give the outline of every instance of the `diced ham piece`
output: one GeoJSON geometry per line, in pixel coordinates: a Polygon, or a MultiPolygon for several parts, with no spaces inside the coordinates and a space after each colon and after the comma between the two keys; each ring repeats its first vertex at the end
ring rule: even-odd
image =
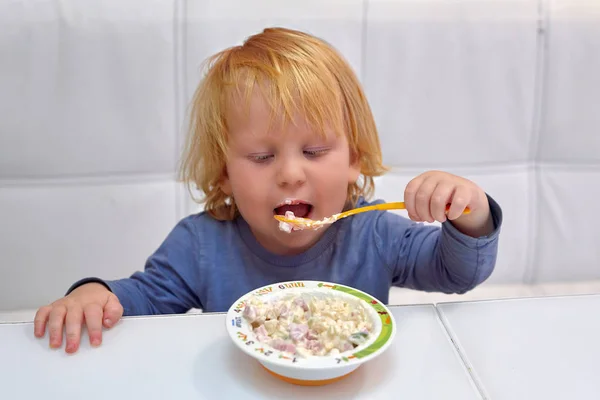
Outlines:
{"type": "Polygon", "coordinates": [[[311,350],[317,352],[323,349],[323,345],[317,340],[309,340],[306,344],[306,349],[311,350]]]}
{"type": "Polygon", "coordinates": [[[260,342],[263,342],[269,339],[267,330],[266,329],[263,324],[257,328],[254,329],[254,333],[256,334],[257,338],[260,342]]]}
{"type": "Polygon", "coordinates": [[[296,342],[301,340],[306,337],[306,336],[308,332],[308,326],[305,324],[297,324],[293,323],[291,324],[290,325],[290,337],[296,342]]]}
{"type": "Polygon", "coordinates": [[[305,299],[300,298],[296,298],[293,303],[300,307],[305,311],[308,311],[308,306],[304,300],[305,299]]]}
{"type": "Polygon", "coordinates": [[[296,348],[294,344],[288,343],[281,339],[273,339],[270,344],[270,346],[277,350],[282,351],[288,352],[294,354],[296,350],[296,348]]]}
{"type": "Polygon", "coordinates": [[[289,314],[289,310],[286,304],[282,304],[280,307],[279,312],[279,317],[282,318],[287,318],[289,314]]]}
{"type": "Polygon", "coordinates": [[[252,322],[256,319],[257,315],[256,307],[251,305],[247,305],[244,309],[243,314],[244,318],[246,318],[250,323],[252,322]]]}
{"type": "Polygon", "coordinates": [[[342,343],[341,347],[341,351],[343,352],[354,349],[354,347],[351,342],[346,341],[342,343]]]}

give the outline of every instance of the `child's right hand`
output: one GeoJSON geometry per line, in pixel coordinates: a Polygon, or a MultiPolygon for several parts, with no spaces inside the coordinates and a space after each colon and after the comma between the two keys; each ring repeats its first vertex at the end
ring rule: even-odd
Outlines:
{"type": "Polygon", "coordinates": [[[39,338],[43,338],[48,325],[49,337],[49,344],[51,348],[58,348],[62,346],[63,332],[63,326],[66,326],[66,353],[73,353],[78,350],[81,337],[81,329],[84,323],[86,324],[91,346],[99,346],[102,341],[102,327],[110,328],[118,322],[123,313],[123,308],[116,296],[100,283],[87,283],[75,289],[67,296],[39,309],[36,314],[34,322],[34,335],[39,338]]]}

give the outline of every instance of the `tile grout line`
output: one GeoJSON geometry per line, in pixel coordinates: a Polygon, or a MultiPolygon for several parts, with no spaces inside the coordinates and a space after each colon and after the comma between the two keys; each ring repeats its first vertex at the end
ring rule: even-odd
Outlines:
{"type": "MultiPolygon", "coordinates": [[[[0,188],[23,187],[37,187],[80,184],[93,186],[94,185],[154,182],[168,180],[174,182],[178,179],[174,172],[133,172],[117,171],[96,174],[92,173],[65,175],[29,176],[0,177],[0,188]]],[[[532,163],[493,165],[485,167],[474,165],[451,166],[445,167],[438,165],[439,169],[450,169],[459,170],[466,174],[478,175],[487,175],[491,174],[504,175],[518,173],[522,173],[524,169],[538,169],[543,164],[545,169],[559,168],[564,171],[566,165],[561,167],[554,164],[541,163],[536,166],[532,163]]],[[[390,173],[377,179],[385,180],[388,176],[396,174],[404,175],[411,174],[422,169],[412,166],[408,167],[392,166],[390,173]]],[[[579,170],[583,169],[590,172],[600,172],[600,165],[590,165],[586,166],[580,165],[570,165],[569,167],[579,170]]]]}
{"type": "Polygon", "coordinates": [[[590,171],[596,171],[600,170],[600,162],[537,162],[525,160],[510,162],[476,162],[460,164],[434,164],[430,163],[416,164],[401,164],[385,163],[393,170],[399,169],[405,171],[417,171],[434,168],[440,169],[473,170],[474,173],[479,171],[483,168],[485,172],[496,169],[519,168],[538,168],[542,166],[549,169],[556,168],[561,170],[579,170],[584,169],[590,171]]]}
{"type": "MultiPolygon", "coordinates": [[[[175,177],[177,183],[178,169],[182,142],[181,140],[183,121],[182,111],[184,102],[183,93],[185,93],[185,30],[186,26],[185,9],[185,0],[175,0],[173,4],[174,8],[173,13],[174,21],[173,32],[174,54],[174,99],[175,125],[173,133],[175,146],[174,153],[175,168],[176,172],[175,177]]],[[[176,183],[174,193],[175,199],[175,220],[181,219],[184,213],[183,195],[180,187],[176,183]]]]}
{"type": "Polygon", "coordinates": [[[531,284],[535,277],[537,261],[539,257],[540,247],[533,238],[537,238],[540,231],[540,208],[538,202],[540,198],[541,183],[539,163],[539,159],[541,147],[541,135],[545,105],[546,73],[548,16],[547,9],[547,0],[538,0],[537,14],[537,28],[536,26],[537,37],[534,94],[534,105],[532,121],[531,141],[529,151],[529,156],[533,163],[533,168],[530,173],[530,188],[531,197],[529,201],[529,227],[530,233],[527,238],[532,241],[528,247],[529,248],[525,269],[523,276],[523,282],[527,284],[531,284]]]}
{"type": "Polygon", "coordinates": [[[366,88],[366,60],[367,38],[368,16],[368,4],[369,0],[363,0],[362,5],[362,10],[361,33],[361,46],[360,69],[360,79],[364,91],[366,88]]]}
{"type": "Polygon", "coordinates": [[[59,186],[101,186],[106,185],[139,184],[143,184],[163,182],[167,181],[171,183],[175,182],[175,177],[173,173],[111,173],[104,175],[76,175],[72,176],[27,178],[0,179],[0,189],[21,188],[33,188],[59,186]]]}
{"type": "MultiPolygon", "coordinates": [[[[179,69],[180,67],[180,49],[181,45],[179,41],[179,16],[181,5],[179,0],[174,0],[173,5],[173,80],[174,110],[174,120],[175,124],[173,132],[174,148],[174,157],[173,159],[177,164],[179,143],[180,112],[180,86],[179,86],[181,77],[179,69]]],[[[174,203],[176,219],[178,219],[181,211],[179,200],[178,190],[176,188],[173,194],[175,198],[174,203]]]]}
{"type": "Polygon", "coordinates": [[[445,333],[448,339],[449,339],[461,360],[463,365],[472,381],[479,394],[483,400],[489,400],[490,398],[487,393],[483,384],[476,374],[472,365],[469,361],[467,356],[462,352],[460,347],[458,343],[458,339],[453,337],[451,330],[449,326],[449,321],[447,321],[438,306],[438,304],[433,304],[439,322],[442,326],[445,333]]]}

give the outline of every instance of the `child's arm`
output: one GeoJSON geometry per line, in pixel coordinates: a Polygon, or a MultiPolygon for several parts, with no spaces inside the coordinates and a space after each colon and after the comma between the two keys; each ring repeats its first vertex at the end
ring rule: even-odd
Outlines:
{"type": "Polygon", "coordinates": [[[201,258],[198,250],[199,239],[190,220],[184,219],[174,228],[154,254],[148,258],[143,272],[137,271],[129,278],[104,282],[119,299],[123,307],[125,316],[136,315],[151,315],[184,313],[193,308],[202,308],[197,294],[197,290],[189,285],[200,281],[198,264],[201,258]]]}
{"type": "Polygon", "coordinates": [[[113,327],[123,315],[141,315],[175,313],[182,313],[193,307],[202,308],[193,288],[189,287],[189,282],[198,282],[198,268],[195,268],[200,258],[197,250],[198,238],[190,222],[185,220],[176,226],[156,252],[148,259],[144,272],[136,272],[130,278],[112,281],[106,281],[96,278],[86,278],[74,284],[67,292],[66,296],[38,310],[34,324],[34,332],[37,337],[43,337],[48,328],[50,346],[56,348],[61,346],[63,338],[63,325],[66,329],[66,352],[72,353],[77,351],[80,341],[82,324],[87,325],[91,344],[95,346],[100,345],[102,338],[102,326],[109,328],[113,327]]]}
{"type": "Polygon", "coordinates": [[[499,206],[476,185],[466,179],[442,172],[432,171],[415,178],[407,187],[405,197],[410,218],[415,221],[442,221],[442,228],[414,223],[391,213],[382,213],[377,222],[376,235],[376,244],[380,255],[391,270],[393,285],[419,290],[452,293],[463,293],[472,289],[489,277],[495,266],[498,248],[498,237],[502,220],[502,212],[499,206]],[[472,211],[468,214],[462,214],[467,205],[472,211]],[[451,204],[449,213],[445,215],[446,204],[451,204]]]}

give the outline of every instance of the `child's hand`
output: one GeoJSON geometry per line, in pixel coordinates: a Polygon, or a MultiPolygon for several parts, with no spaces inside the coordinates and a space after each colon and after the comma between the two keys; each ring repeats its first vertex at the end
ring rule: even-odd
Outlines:
{"type": "Polygon", "coordinates": [[[436,221],[443,222],[450,220],[461,232],[474,237],[490,234],[494,229],[486,193],[474,183],[464,178],[441,171],[428,171],[410,181],[405,190],[404,199],[410,220],[432,222],[436,221]],[[462,214],[467,206],[472,211],[468,214],[462,214]],[[446,205],[451,205],[447,213],[446,205]]]}
{"type": "Polygon", "coordinates": [[[66,353],[74,353],[79,348],[82,324],[86,323],[91,346],[99,346],[102,341],[102,326],[109,328],[115,325],[123,314],[123,309],[117,297],[102,285],[97,283],[87,283],[74,290],[67,296],[39,309],[36,314],[34,322],[34,335],[39,338],[44,336],[47,323],[50,338],[49,343],[51,348],[58,348],[62,345],[63,333],[63,324],[66,328],[66,353]]]}

